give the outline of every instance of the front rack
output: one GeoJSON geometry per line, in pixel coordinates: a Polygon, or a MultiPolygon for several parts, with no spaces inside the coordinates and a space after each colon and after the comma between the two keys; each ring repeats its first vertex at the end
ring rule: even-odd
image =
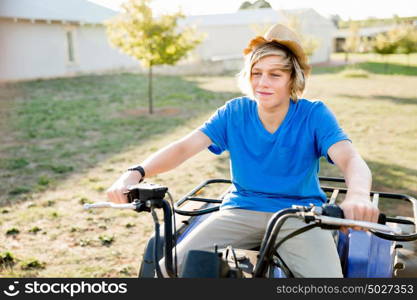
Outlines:
{"type": "MultiPolygon", "coordinates": [[[[179,200],[175,205],[174,209],[177,214],[185,216],[195,216],[202,215],[218,211],[224,198],[233,188],[231,180],[225,179],[212,179],[203,182],[179,200]],[[231,184],[227,189],[216,198],[211,198],[197,197],[198,194],[205,188],[210,185],[220,183],[231,184]],[[211,205],[202,205],[200,209],[186,210],[181,209],[181,206],[190,201],[195,202],[201,202],[211,205]]],[[[409,202],[412,207],[412,217],[410,218],[387,216],[386,221],[388,222],[402,224],[413,225],[417,224],[417,200],[409,195],[371,191],[372,202],[375,206],[379,206],[380,199],[394,199],[409,202]]],[[[344,183],[346,182],[343,178],[331,177],[319,177],[321,188],[323,191],[330,194],[327,202],[330,204],[335,204],[339,196],[347,194],[347,188],[343,187],[335,187],[324,185],[325,182],[344,183]]],[[[384,234],[379,232],[375,232],[376,236],[384,237],[384,234]]],[[[416,235],[408,235],[411,240],[416,238],[416,235]]],[[[400,236],[403,240],[406,236],[400,236]]]]}
{"type": "MultiPolygon", "coordinates": [[[[412,218],[407,218],[396,216],[395,217],[387,216],[386,222],[410,225],[414,225],[415,229],[414,232],[417,232],[416,223],[417,225],[417,200],[409,195],[402,194],[390,193],[371,191],[370,195],[372,199],[372,203],[377,207],[379,207],[379,203],[381,199],[385,199],[400,200],[405,201],[410,203],[412,207],[412,218]]],[[[347,193],[347,188],[338,187],[334,187],[321,185],[323,191],[331,193],[331,195],[328,201],[331,205],[335,203],[339,195],[347,193]]],[[[397,235],[394,240],[403,241],[411,241],[417,239],[417,234],[413,234],[409,235],[397,235]]],[[[320,182],[336,182],[343,183],[345,182],[343,178],[325,177],[320,177],[320,182]]],[[[392,240],[392,236],[390,236],[381,232],[373,232],[375,235],[382,238],[386,238],[390,237],[392,240]]]]}
{"type": "Polygon", "coordinates": [[[209,185],[219,183],[223,183],[232,184],[232,180],[222,179],[212,179],[203,182],[175,203],[174,211],[178,214],[186,216],[196,216],[218,211],[225,195],[229,193],[232,187],[232,185],[217,198],[213,199],[214,198],[208,198],[196,197],[203,189],[209,185]],[[210,207],[206,208],[206,207],[200,209],[192,210],[181,210],[179,207],[190,201],[207,203],[214,204],[220,204],[210,207]]]}

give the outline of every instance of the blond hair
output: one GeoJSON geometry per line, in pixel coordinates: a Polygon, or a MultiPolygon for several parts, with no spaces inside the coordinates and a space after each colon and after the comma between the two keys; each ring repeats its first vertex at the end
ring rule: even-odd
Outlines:
{"type": "Polygon", "coordinates": [[[282,58],[282,65],[281,69],[285,71],[290,72],[291,76],[290,89],[290,96],[292,100],[296,102],[305,90],[306,84],[306,78],[309,73],[310,68],[306,70],[301,67],[298,61],[291,51],[284,46],[276,42],[271,42],[261,45],[252,52],[247,54],[245,57],[245,62],[241,71],[237,74],[238,80],[238,85],[242,92],[253,99],[254,96],[251,84],[251,72],[254,64],[264,57],[275,55],[282,58]]]}

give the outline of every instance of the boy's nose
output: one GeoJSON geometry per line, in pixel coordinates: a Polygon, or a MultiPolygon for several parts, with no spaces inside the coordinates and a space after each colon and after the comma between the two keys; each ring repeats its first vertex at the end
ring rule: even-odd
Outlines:
{"type": "Polygon", "coordinates": [[[268,79],[266,75],[262,75],[259,81],[259,85],[262,86],[267,86],[268,84],[268,79]]]}

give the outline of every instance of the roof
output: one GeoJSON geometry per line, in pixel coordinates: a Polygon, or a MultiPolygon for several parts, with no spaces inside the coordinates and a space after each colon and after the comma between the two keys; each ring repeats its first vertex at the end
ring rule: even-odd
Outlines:
{"type": "Polygon", "coordinates": [[[88,23],[101,23],[105,20],[117,14],[118,12],[93,3],[86,0],[0,0],[0,17],[36,20],[49,20],[70,21],[88,23]]]}
{"type": "Polygon", "coordinates": [[[310,8],[283,10],[276,10],[269,8],[263,8],[259,9],[253,9],[241,10],[231,13],[187,16],[183,23],[190,24],[194,24],[198,26],[213,26],[236,25],[242,25],[266,23],[275,23],[278,21],[284,21],[291,15],[295,15],[304,18],[308,18],[312,16],[315,20],[315,22],[327,23],[331,23],[331,21],[317,13],[314,9],[310,8]]]}
{"type": "MultiPolygon", "coordinates": [[[[365,27],[359,28],[359,36],[365,36],[367,37],[374,36],[380,33],[386,32],[390,30],[396,26],[394,25],[383,25],[385,26],[381,26],[365,27]]],[[[350,30],[348,29],[340,29],[335,33],[334,37],[341,38],[346,38],[351,35],[350,30]]]]}
{"type": "Polygon", "coordinates": [[[187,16],[185,22],[202,26],[211,26],[215,25],[219,26],[228,25],[241,25],[245,24],[268,23],[275,23],[279,19],[286,18],[281,12],[273,9],[267,8],[261,9],[239,10],[232,13],[217,14],[203,15],[197,15],[187,16]]]}

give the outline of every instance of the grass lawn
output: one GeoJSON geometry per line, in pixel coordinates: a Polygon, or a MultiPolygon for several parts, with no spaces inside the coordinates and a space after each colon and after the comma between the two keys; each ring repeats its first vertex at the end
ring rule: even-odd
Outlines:
{"type": "MultiPolygon", "coordinates": [[[[240,94],[232,76],[200,77],[158,76],[155,81],[155,101],[158,111],[153,117],[146,114],[147,100],[146,77],[134,74],[91,76],[3,85],[0,94],[0,205],[0,276],[34,277],[136,277],[141,252],[153,229],[150,216],[131,212],[103,210],[88,212],[82,210],[82,203],[106,200],[104,192],[128,165],[144,160],[149,154],[180,137],[201,124],[224,102],[240,94]]],[[[417,56],[412,56],[410,65],[402,58],[389,60],[388,70],[396,70],[394,74],[384,74],[384,63],[371,60],[360,62],[353,66],[316,67],[310,80],[306,94],[306,98],[323,100],[335,113],[339,121],[371,168],[374,179],[373,190],[395,191],[417,196],[417,91],[417,56]]],[[[168,186],[176,199],[206,178],[229,177],[227,153],[217,158],[206,150],[172,171],[154,177],[151,181],[168,186]]],[[[322,162],[321,175],[341,176],[335,167],[322,162]]]]}
{"type": "MultiPolygon", "coordinates": [[[[358,68],[373,74],[390,75],[402,75],[417,76],[417,53],[413,53],[409,55],[396,54],[384,55],[384,56],[374,53],[368,53],[362,54],[358,53],[354,53],[348,55],[348,62],[351,64],[347,66],[320,68],[316,69],[314,73],[337,73],[347,68],[358,68]]],[[[331,58],[333,61],[340,62],[345,62],[345,53],[334,53],[331,58]]]]}

